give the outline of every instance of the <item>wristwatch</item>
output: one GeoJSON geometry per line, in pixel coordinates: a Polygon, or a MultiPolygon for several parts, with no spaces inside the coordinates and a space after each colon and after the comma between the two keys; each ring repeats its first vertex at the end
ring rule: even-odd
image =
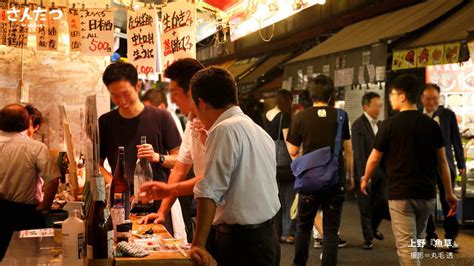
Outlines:
{"type": "Polygon", "coordinates": [[[160,154],[160,159],[159,163],[162,164],[164,163],[166,158],[165,157],[163,154],[160,154]]]}

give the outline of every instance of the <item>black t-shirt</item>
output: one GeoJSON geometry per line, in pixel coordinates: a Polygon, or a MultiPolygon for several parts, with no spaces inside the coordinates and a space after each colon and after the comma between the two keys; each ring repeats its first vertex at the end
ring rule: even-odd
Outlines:
{"type": "MultiPolygon", "coordinates": [[[[125,146],[125,162],[127,171],[131,180],[131,184],[133,184],[133,176],[137,159],[137,150],[136,146],[140,144],[140,136],[146,136],[148,144],[152,145],[155,152],[162,154],[168,154],[169,151],[179,147],[181,143],[181,139],[175,123],[168,111],[158,109],[158,108],[147,106],[137,117],[129,119],[124,118],[120,115],[118,110],[114,110],[101,116],[99,120],[100,150],[100,158],[108,161],[114,173],[117,160],[119,146],[125,146]]],[[[158,163],[151,163],[154,180],[166,182],[169,173],[169,169],[163,167],[158,163]]]]}
{"type": "Polygon", "coordinates": [[[389,199],[395,200],[400,199],[430,199],[435,198],[435,177],[438,170],[437,150],[445,146],[440,127],[435,121],[415,110],[411,111],[405,111],[385,120],[382,124],[374,141],[374,148],[379,151],[384,153],[383,157],[386,174],[389,180],[389,199]]]}
{"type": "Polygon", "coordinates": [[[268,119],[265,115],[263,127],[268,134],[274,139],[272,140],[278,140],[279,137],[281,139],[279,140],[284,140],[284,135],[283,137],[282,129],[286,129],[290,127],[291,121],[291,114],[287,113],[280,112],[274,117],[272,121],[268,120],[268,119]],[[280,119],[281,121],[281,129],[280,126],[280,119]],[[277,135],[280,134],[280,136],[277,135]]]}
{"type": "MultiPolygon", "coordinates": [[[[337,110],[332,107],[312,107],[297,113],[289,130],[287,141],[296,146],[303,144],[303,154],[309,153],[318,149],[330,146],[333,151],[336,139],[338,123],[337,120],[337,110]]],[[[345,163],[343,155],[343,146],[342,144],[339,159],[339,185],[344,186],[346,182],[346,176],[345,163]]],[[[350,140],[349,121],[347,113],[344,110],[344,116],[345,116],[342,134],[342,140],[350,140]]]]}

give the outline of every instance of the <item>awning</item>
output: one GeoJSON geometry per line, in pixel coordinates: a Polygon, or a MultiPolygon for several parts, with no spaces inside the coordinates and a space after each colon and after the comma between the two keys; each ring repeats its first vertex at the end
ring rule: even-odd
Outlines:
{"type": "Polygon", "coordinates": [[[461,0],[452,0],[448,1],[442,0],[431,0],[370,19],[359,22],[345,28],[340,31],[327,40],[288,62],[290,64],[322,56],[371,45],[402,36],[425,26],[461,3],[461,0]]]}
{"type": "Polygon", "coordinates": [[[238,82],[240,84],[257,83],[258,79],[263,76],[269,71],[278,66],[282,63],[289,58],[290,53],[285,53],[287,54],[283,54],[270,57],[261,64],[258,66],[251,72],[238,82]]]}
{"type": "Polygon", "coordinates": [[[396,47],[395,49],[401,49],[416,47],[438,44],[442,44],[457,41],[466,40],[469,31],[474,31],[474,1],[469,1],[466,5],[428,31],[396,47]]]}
{"type": "Polygon", "coordinates": [[[256,64],[260,61],[260,58],[256,57],[252,57],[254,58],[249,58],[235,61],[232,65],[227,68],[232,74],[236,80],[243,74],[248,71],[256,64]]]}

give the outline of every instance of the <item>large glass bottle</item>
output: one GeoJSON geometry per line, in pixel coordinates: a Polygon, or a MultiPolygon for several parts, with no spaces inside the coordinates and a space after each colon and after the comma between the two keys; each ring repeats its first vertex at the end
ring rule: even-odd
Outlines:
{"type": "Polygon", "coordinates": [[[124,207],[125,211],[125,215],[124,219],[128,221],[130,214],[130,180],[125,165],[125,156],[124,147],[120,146],[118,149],[118,156],[117,163],[111,184],[110,195],[111,202],[110,206],[114,206],[115,194],[120,193],[122,196],[122,200],[124,207]]]}
{"type": "Polygon", "coordinates": [[[90,185],[93,201],[87,215],[86,226],[87,255],[87,259],[102,259],[113,258],[113,254],[114,234],[110,212],[105,200],[106,196],[105,190],[104,179],[102,176],[93,176],[90,181],[90,185]]]}
{"type": "MultiPolygon", "coordinates": [[[[140,186],[146,182],[153,181],[153,175],[152,168],[150,162],[146,159],[142,158],[138,158],[137,161],[134,174],[134,203],[138,205],[142,205],[142,204],[139,200],[139,190],[140,186]]],[[[146,136],[141,136],[141,145],[145,144],[147,143],[146,138],[146,136]]]]}

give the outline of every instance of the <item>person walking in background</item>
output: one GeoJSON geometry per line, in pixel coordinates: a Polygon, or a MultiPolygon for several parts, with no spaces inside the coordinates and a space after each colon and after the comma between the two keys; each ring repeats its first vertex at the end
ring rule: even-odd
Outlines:
{"type": "Polygon", "coordinates": [[[294,185],[294,177],[292,173],[290,165],[292,161],[288,151],[287,144],[285,140],[291,123],[292,109],[292,95],[290,91],[281,89],[276,92],[275,101],[276,103],[275,107],[267,112],[264,119],[264,129],[272,138],[275,142],[277,162],[277,168],[276,177],[278,186],[280,203],[282,207],[275,218],[275,226],[281,242],[294,243],[294,235],[296,227],[296,221],[290,219],[290,210],[295,196],[294,185]]]}
{"type": "Polygon", "coordinates": [[[369,92],[362,97],[362,105],[364,112],[359,118],[355,120],[352,126],[352,143],[354,154],[354,170],[356,182],[356,195],[361,218],[361,224],[364,238],[363,249],[370,250],[374,246],[373,238],[384,240],[384,235],[377,230],[383,218],[384,214],[388,212],[388,190],[387,181],[382,169],[378,167],[372,179],[371,184],[366,195],[360,191],[360,179],[364,176],[366,163],[372,150],[374,138],[378,131],[380,124],[379,118],[382,108],[382,102],[380,97],[377,93],[369,92]]]}
{"type": "Polygon", "coordinates": [[[155,89],[151,89],[147,91],[144,94],[141,98],[142,103],[146,106],[153,106],[158,108],[162,110],[166,110],[169,112],[173,119],[176,125],[178,130],[181,137],[182,139],[184,133],[183,129],[182,124],[176,113],[172,112],[173,111],[168,110],[168,100],[165,93],[161,90],[155,89]]]}
{"type": "Polygon", "coordinates": [[[43,121],[43,117],[42,114],[37,108],[30,104],[24,105],[30,116],[29,128],[27,130],[27,136],[31,139],[33,139],[33,135],[39,131],[41,127],[43,121]]]}
{"type": "MultiPolygon", "coordinates": [[[[446,153],[446,158],[448,163],[452,187],[456,176],[456,165],[453,158],[456,157],[457,167],[461,175],[465,173],[465,161],[460,131],[459,130],[455,113],[449,109],[439,105],[440,93],[440,87],[435,84],[426,84],[423,89],[421,99],[423,106],[423,113],[435,121],[440,125],[442,134],[446,145],[445,149],[446,153]]],[[[441,196],[440,201],[444,217],[443,225],[445,232],[445,239],[451,239],[453,245],[449,248],[455,252],[459,247],[456,241],[459,229],[459,224],[456,216],[448,216],[449,209],[449,205],[445,198],[441,196]]],[[[429,249],[435,249],[435,241],[438,237],[435,231],[435,226],[433,214],[429,216],[426,232],[426,247],[429,249]]],[[[438,172],[436,178],[436,183],[438,187],[440,195],[445,194],[445,189],[438,172]]]]}
{"type": "Polygon", "coordinates": [[[375,138],[373,149],[367,163],[364,177],[361,182],[361,191],[367,195],[368,185],[383,157],[384,160],[385,171],[389,181],[389,192],[388,197],[392,228],[396,243],[399,260],[401,265],[420,265],[419,259],[411,254],[416,251],[418,239],[424,240],[424,236],[429,215],[433,213],[436,194],[435,188],[437,172],[439,168],[445,191],[446,200],[450,206],[448,216],[456,215],[457,199],[452,191],[449,167],[446,158],[445,145],[440,128],[437,123],[417,110],[416,103],[419,86],[416,76],[408,74],[403,74],[394,79],[391,84],[390,101],[393,109],[401,112],[383,121],[375,138]]]}
{"type": "MultiPolygon", "coordinates": [[[[313,101],[313,106],[297,113],[291,125],[287,139],[290,144],[290,156],[298,156],[301,144],[303,148],[303,157],[322,148],[330,147],[332,152],[335,149],[339,123],[343,123],[341,127],[341,137],[339,141],[343,143],[343,149],[340,149],[338,160],[337,182],[334,186],[323,192],[312,194],[299,193],[298,211],[294,265],[307,265],[311,233],[315,217],[319,208],[323,209],[323,225],[324,231],[322,265],[337,265],[337,259],[339,238],[338,233],[341,217],[342,207],[346,192],[346,181],[349,185],[348,189],[352,189],[354,185],[352,171],[352,164],[353,160],[347,112],[341,111],[343,118],[341,122],[337,115],[339,111],[332,106],[336,98],[334,83],[328,76],[320,75],[308,82],[308,90],[313,101]],[[350,178],[345,178],[348,172],[350,178]]],[[[327,162],[313,162],[321,164],[327,162]]]]}

